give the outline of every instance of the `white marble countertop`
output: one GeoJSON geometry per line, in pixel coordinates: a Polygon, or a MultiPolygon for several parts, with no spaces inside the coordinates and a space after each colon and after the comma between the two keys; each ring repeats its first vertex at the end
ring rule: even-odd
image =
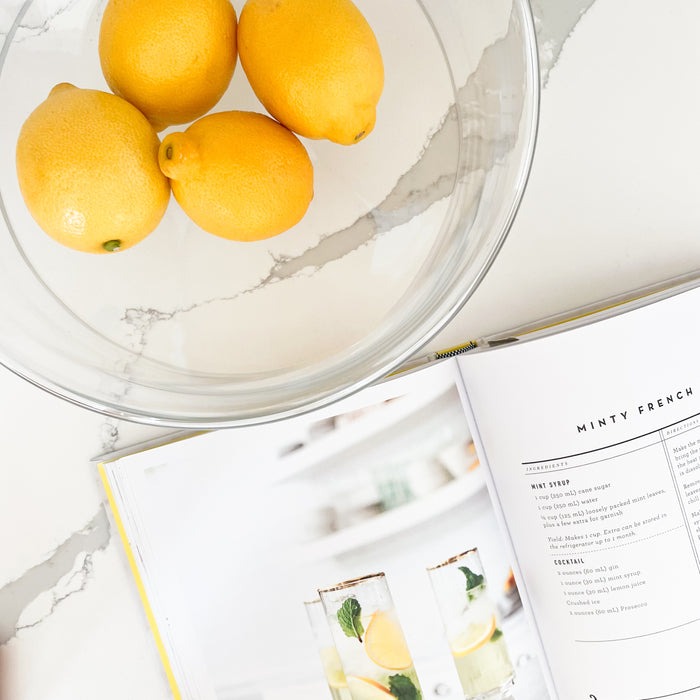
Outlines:
{"type": "MultiPolygon", "coordinates": [[[[531,179],[513,229],[488,276],[460,314],[433,343],[443,347],[700,268],[700,212],[698,201],[700,149],[700,96],[696,86],[700,52],[695,30],[700,22],[700,5],[682,0],[626,2],[622,0],[532,0],[540,42],[543,88],[539,139],[531,179]]],[[[165,431],[104,418],[64,402],[1,369],[0,398],[0,700],[171,698],[170,692],[119,541],[108,522],[103,491],[90,458],[107,450],[157,436],[165,431]]],[[[9,21],[18,2],[3,0],[0,23],[9,21]]]]}

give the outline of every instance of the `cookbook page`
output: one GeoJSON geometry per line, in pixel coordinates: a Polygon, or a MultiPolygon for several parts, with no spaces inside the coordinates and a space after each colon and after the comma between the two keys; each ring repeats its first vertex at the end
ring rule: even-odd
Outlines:
{"type": "Polygon", "coordinates": [[[512,684],[518,700],[544,700],[548,697],[539,664],[540,651],[523,610],[508,555],[473,444],[458,391],[459,374],[452,360],[395,377],[321,410],[286,420],[240,429],[214,431],[110,461],[103,465],[123,524],[126,541],[163,646],[166,668],[171,668],[175,695],[186,700],[314,700],[381,697],[387,700],[471,696],[512,684]],[[342,596],[355,599],[360,611],[352,617],[351,637],[335,610],[326,611],[317,591],[354,579],[369,578],[383,572],[384,594],[368,599],[362,586],[343,589],[342,596]],[[435,591],[429,568],[475,547],[480,555],[443,569],[456,588],[447,587],[442,577],[435,591]],[[479,604],[467,609],[469,580],[458,566],[469,566],[478,581],[479,604]],[[439,605],[455,598],[462,606],[444,611],[439,605]]]}
{"type": "Polygon", "coordinates": [[[488,466],[493,489],[514,549],[522,594],[527,593],[559,700],[649,700],[672,697],[687,700],[700,698],[700,672],[696,652],[700,637],[700,330],[697,323],[700,291],[696,289],[621,315],[563,333],[465,356],[459,360],[475,439],[488,466]]]}

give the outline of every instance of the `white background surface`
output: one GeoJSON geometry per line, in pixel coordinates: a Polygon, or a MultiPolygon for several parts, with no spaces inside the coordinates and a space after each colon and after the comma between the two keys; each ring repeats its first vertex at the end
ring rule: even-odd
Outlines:
{"type": "MultiPolygon", "coordinates": [[[[486,279],[457,318],[432,344],[434,348],[448,346],[700,267],[700,210],[697,205],[700,107],[697,86],[700,47],[695,31],[700,22],[700,5],[682,0],[626,2],[622,0],[540,0],[533,3],[541,40],[544,87],[539,141],[530,183],[511,234],[486,279]]],[[[0,383],[0,700],[165,699],[171,696],[117,536],[105,525],[103,490],[89,459],[105,450],[159,435],[154,429],[112,421],[66,404],[2,370],[0,383]]],[[[0,0],[0,31],[7,27],[19,2],[0,0]]]]}

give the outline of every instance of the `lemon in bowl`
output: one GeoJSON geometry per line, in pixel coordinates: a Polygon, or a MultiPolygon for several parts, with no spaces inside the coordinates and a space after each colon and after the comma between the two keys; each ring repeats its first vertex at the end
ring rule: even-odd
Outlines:
{"type": "Polygon", "coordinates": [[[56,241],[72,249],[99,254],[125,250],[138,243],[155,229],[164,215],[170,196],[170,187],[167,179],[158,166],[157,155],[160,143],[153,128],[141,112],[128,102],[110,93],[79,88],[66,82],[54,87],[44,101],[29,115],[19,134],[16,153],[18,182],[29,211],[42,229],[56,241]]]}
{"type": "Polygon", "coordinates": [[[99,60],[105,80],[112,91],[133,104],[150,120],[156,130],[160,131],[169,126],[187,123],[204,115],[217,104],[227,89],[237,64],[237,14],[229,0],[109,0],[101,15],[98,45],[99,60]]]}

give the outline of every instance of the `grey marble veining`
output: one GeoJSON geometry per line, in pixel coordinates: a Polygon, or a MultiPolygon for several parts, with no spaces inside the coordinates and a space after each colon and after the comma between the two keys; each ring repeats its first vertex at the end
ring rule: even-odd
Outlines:
{"type": "MultiPolygon", "coordinates": [[[[37,36],[45,33],[50,30],[57,17],[69,11],[79,0],[68,0],[66,3],[56,7],[53,11],[46,15],[42,15],[41,19],[37,20],[33,17],[32,8],[34,4],[30,0],[26,0],[22,4],[18,3],[17,13],[10,30],[16,27],[15,41],[20,42],[25,40],[30,37],[37,36]]],[[[0,31],[0,37],[5,36],[8,32],[4,26],[0,31]]]]}
{"type": "Polygon", "coordinates": [[[570,37],[579,21],[592,6],[596,0],[578,0],[567,2],[560,0],[530,0],[533,13],[538,40],[538,48],[540,63],[541,81],[543,86],[547,85],[549,74],[556,64],[566,41],[570,37]]]}
{"type": "Polygon", "coordinates": [[[273,257],[268,274],[254,285],[228,297],[219,297],[169,311],[150,308],[126,308],[122,319],[130,328],[130,336],[136,340],[132,347],[137,353],[144,349],[149,331],[158,323],[171,320],[178,315],[185,314],[207,304],[224,301],[232,301],[241,296],[253,293],[269,285],[285,281],[304,271],[316,271],[366,245],[383,233],[407,222],[436,202],[449,195],[454,183],[454,176],[445,174],[444,163],[454,160],[454,133],[456,129],[456,112],[452,109],[443,120],[442,125],[432,137],[421,157],[413,167],[399,179],[395,187],[379,205],[346,228],[324,235],[318,243],[296,256],[273,257]]]}
{"type": "MultiPolygon", "coordinates": [[[[469,166],[474,173],[493,168],[494,162],[485,162],[484,154],[505,154],[515,146],[522,114],[512,115],[508,134],[484,147],[485,143],[473,143],[488,139],[492,130],[482,125],[501,120],[501,102],[489,95],[489,77],[499,70],[499,45],[507,39],[503,38],[486,48],[476,69],[458,91],[456,103],[470,108],[459,110],[454,105],[443,117],[438,128],[430,137],[415,164],[398,178],[393,188],[375,208],[360,217],[348,227],[324,235],[315,245],[295,256],[273,257],[268,273],[253,285],[228,297],[218,297],[171,310],[135,307],[126,309],[122,319],[130,329],[127,336],[137,341],[131,348],[140,353],[148,342],[148,334],[155,324],[189,312],[211,303],[232,301],[241,296],[254,293],[267,286],[285,281],[301,273],[311,274],[369,244],[385,233],[410,221],[450,195],[454,188],[458,157],[454,145],[459,142],[460,128],[463,135],[461,147],[467,149],[471,158],[469,166]]],[[[457,177],[467,179],[470,173],[460,172],[457,177]]]]}
{"type": "Polygon", "coordinates": [[[101,506],[96,514],[84,528],[73,534],[66,540],[44,561],[34,566],[17,579],[6,584],[0,590],[0,647],[11,639],[22,629],[38,625],[69,597],[83,590],[87,584],[92,570],[92,557],[94,553],[107,547],[111,537],[109,520],[104,506],[101,506]],[[76,561],[82,558],[81,565],[73,575],[67,590],[52,596],[48,609],[43,616],[25,625],[18,624],[26,607],[41,595],[54,589],[62,578],[75,569],[76,561]]]}

